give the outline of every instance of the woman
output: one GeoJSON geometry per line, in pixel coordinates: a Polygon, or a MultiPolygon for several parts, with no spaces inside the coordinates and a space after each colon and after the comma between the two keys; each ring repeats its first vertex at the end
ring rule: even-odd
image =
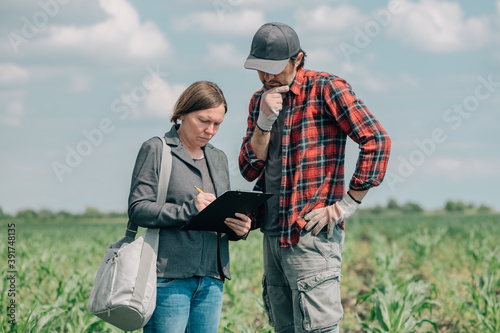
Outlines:
{"type": "MultiPolygon", "coordinates": [[[[139,226],[161,228],[158,253],[157,303],[152,318],[144,328],[144,332],[217,332],[218,328],[222,303],[223,281],[230,278],[229,263],[228,234],[203,231],[183,231],[181,227],[225,191],[230,189],[228,165],[226,154],[207,143],[217,132],[227,110],[227,105],[222,92],[214,83],[203,81],[193,83],[182,93],[175,106],[171,120],[174,124],[169,132],[165,134],[166,143],[171,147],[172,159],[172,167],[166,203],[155,203],[162,152],[162,141],[157,138],[153,138],[145,142],[140,149],[133,173],[129,204],[129,216],[131,221],[139,226]],[[203,189],[202,194],[196,190],[195,186],[203,189]]],[[[237,214],[234,218],[226,218],[226,224],[238,235],[233,240],[241,239],[250,230],[251,219],[244,214],[237,214]]]]}

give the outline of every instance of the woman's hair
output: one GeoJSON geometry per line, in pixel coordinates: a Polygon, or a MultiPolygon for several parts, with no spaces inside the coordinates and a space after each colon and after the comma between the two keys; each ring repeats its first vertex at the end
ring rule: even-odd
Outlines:
{"type": "Polygon", "coordinates": [[[224,105],[225,111],[227,114],[227,104],[224,96],[220,88],[214,83],[207,81],[197,81],[189,86],[180,96],[177,101],[174,108],[173,114],[171,118],[171,122],[177,124],[177,122],[182,116],[190,113],[196,111],[209,109],[224,105]]]}

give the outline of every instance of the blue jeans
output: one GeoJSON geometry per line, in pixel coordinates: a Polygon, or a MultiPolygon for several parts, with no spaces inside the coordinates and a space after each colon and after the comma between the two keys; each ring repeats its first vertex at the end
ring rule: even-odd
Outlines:
{"type": "Polygon", "coordinates": [[[152,317],[143,330],[144,333],[151,333],[164,332],[173,333],[198,332],[217,333],[220,319],[222,303],[223,287],[223,281],[208,277],[192,277],[184,279],[173,279],[157,278],[157,294],[156,307],[152,317]]]}

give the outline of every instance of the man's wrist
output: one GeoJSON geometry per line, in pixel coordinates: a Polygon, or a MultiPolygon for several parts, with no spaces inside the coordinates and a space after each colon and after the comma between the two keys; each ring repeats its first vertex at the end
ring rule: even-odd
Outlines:
{"type": "Polygon", "coordinates": [[[348,196],[359,205],[359,204],[363,203],[359,200],[358,200],[352,196],[352,195],[348,190],[347,192],[348,196]]]}
{"type": "Polygon", "coordinates": [[[271,130],[272,129],[266,130],[261,128],[261,125],[260,127],[257,121],[257,127],[261,132],[265,133],[269,133],[271,130]]]}

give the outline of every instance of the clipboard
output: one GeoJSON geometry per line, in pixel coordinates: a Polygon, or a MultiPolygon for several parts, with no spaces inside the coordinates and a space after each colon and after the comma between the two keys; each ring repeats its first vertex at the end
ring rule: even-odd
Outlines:
{"type": "Polygon", "coordinates": [[[227,191],[225,192],[195,216],[186,224],[180,229],[185,230],[192,230],[215,231],[234,235],[234,231],[225,224],[224,221],[227,217],[234,217],[236,213],[241,213],[247,215],[251,213],[267,200],[275,194],[252,191],[244,191],[238,190],[236,191],[227,191]]]}

